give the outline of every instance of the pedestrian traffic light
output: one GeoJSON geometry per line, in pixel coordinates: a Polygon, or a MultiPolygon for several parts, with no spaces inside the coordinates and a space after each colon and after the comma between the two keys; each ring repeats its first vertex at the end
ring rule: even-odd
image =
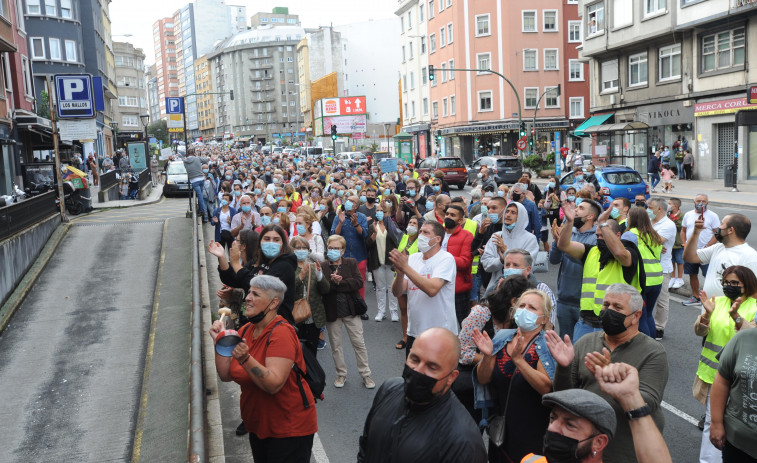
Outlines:
{"type": "Polygon", "coordinates": [[[442,138],[442,136],[440,132],[437,132],[436,137],[437,142],[441,142],[442,138]]]}
{"type": "Polygon", "coordinates": [[[338,137],[337,132],[337,126],[335,125],[331,125],[331,136],[332,140],[336,141],[337,137],[338,137]]]}
{"type": "Polygon", "coordinates": [[[233,90],[229,90],[230,100],[234,101],[234,94],[233,90]]]}
{"type": "Polygon", "coordinates": [[[521,138],[526,136],[526,127],[524,122],[521,122],[520,125],[520,136],[521,138]]]}
{"type": "Polygon", "coordinates": [[[433,65],[429,65],[428,70],[429,74],[428,78],[430,81],[434,81],[435,79],[435,73],[434,75],[435,70],[433,65]]]}

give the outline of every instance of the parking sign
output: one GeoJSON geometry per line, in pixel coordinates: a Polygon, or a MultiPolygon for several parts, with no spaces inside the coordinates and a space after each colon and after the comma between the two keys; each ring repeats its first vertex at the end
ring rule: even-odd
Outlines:
{"type": "Polygon", "coordinates": [[[75,118],[91,118],[95,116],[95,107],[93,99],[92,82],[92,76],[88,74],[74,74],[70,75],[54,75],[56,90],[56,103],[58,111],[58,117],[62,119],[75,118]]]}
{"type": "Polygon", "coordinates": [[[166,97],[166,114],[183,114],[184,111],[183,106],[183,97],[166,97]]]}

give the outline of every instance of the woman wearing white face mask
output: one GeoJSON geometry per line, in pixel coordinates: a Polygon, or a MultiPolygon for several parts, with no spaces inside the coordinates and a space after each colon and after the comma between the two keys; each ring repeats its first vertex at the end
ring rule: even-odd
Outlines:
{"type": "MultiPolygon", "coordinates": [[[[546,294],[537,290],[527,290],[520,298],[517,304],[514,319],[518,326],[517,330],[500,330],[492,340],[486,332],[473,332],[474,340],[483,357],[474,371],[474,389],[488,385],[499,415],[508,423],[502,445],[498,446],[491,441],[489,447],[489,462],[519,461],[527,454],[539,451],[543,446],[543,437],[549,423],[549,410],[541,405],[542,396],[551,391],[555,365],[544,338],[544,328],[550,317],[551,304],[546,294]]],[[[498,435],[490,435],[493,440],[498,435]]]]}

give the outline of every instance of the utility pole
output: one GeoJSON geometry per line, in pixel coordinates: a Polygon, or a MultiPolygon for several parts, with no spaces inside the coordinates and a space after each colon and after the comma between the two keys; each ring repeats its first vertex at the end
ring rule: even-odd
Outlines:
{"type": "Polygon", "coordinates": [[[57,125],[57,119],[52,100],[53,94],[51,91],[52,87],[50,81],[50,76],[46,76],[46,81],[48,100],[48,107],[50,116],[54,150],[55,156],[55,165],[60,209],[61,219],[64,223],[68,221],[66,215],[64,195],[60,161],[59,144],[57,125]]]}

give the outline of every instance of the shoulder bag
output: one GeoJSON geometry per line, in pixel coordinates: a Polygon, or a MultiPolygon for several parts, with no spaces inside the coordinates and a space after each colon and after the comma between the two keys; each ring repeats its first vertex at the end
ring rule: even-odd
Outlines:
{"type": "Polygon", "coordinates": [[[305,294],[303,298],[299,299],[294,302],[292,313],[294,320],[296,324],[300,323],[306,320],[312,316],[312,311],[309,302],[309,297],[312,267],[309,266],[307,278],[308,278],[307,289],[305,294]]]}

